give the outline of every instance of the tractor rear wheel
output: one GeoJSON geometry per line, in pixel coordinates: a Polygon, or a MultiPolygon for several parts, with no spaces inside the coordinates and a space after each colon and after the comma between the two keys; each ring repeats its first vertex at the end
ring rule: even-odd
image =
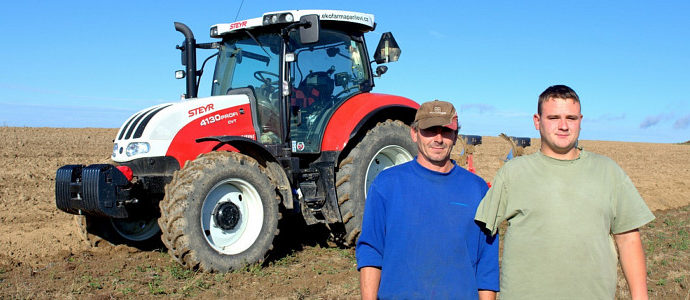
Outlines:
{"type": "Polygon", "coordinates": [[[366,194],[372,182],[377,175],[386,168],[412,160],[417,151],[417,147],[412,141],[410,135],[410,127],[400,121],[387,120],[378,124],[366,133],[362,139],[339,164],[336,174],[336,182],[338,202],[344,225],[345,233],[338,241],[347,246],[353,246],[356,242],[360,232],[366,194]]]}
{"type": "Polygon", "coordinates": [[[274,239],[278,232],[278,221],[280,217],[276,189],[263,169],[255,159],[242,154],[231,152],[214,152],[201,155],[193,161],[189,161],[183,169],[175,172],[172,182],[167,185],[164,199],[160,202],[161,216],[159,224],[163,234],[162,238],[170,253],[178,262],[187,267],[211,272],[216,271],[225,272],[238,269],[246,265],[263,261],[273,244],[274,239]]]}

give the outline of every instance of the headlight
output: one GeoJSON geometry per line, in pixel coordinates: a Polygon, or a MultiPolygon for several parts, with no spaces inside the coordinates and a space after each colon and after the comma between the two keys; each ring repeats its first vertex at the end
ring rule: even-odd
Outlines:
{"type": "Polygon", "coordinates": [[[117,153],[118,149],[118,144],[116,143],[115,142],[113,148],[112,153],[112,157],[115,157],[117,153]]]}
{"type": "Polygon", "coordinates": [[[128,144],[128,145],[126,149],[126,154],[128,157],[140,154],[148,153],[150,149],[150,145],[146,142],[135,142],[128,144]]]}

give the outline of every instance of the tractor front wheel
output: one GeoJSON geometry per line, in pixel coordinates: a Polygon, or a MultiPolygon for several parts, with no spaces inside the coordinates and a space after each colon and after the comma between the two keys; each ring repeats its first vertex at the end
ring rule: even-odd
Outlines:
{"type": "Polygon", "coordinates": [[[412,160],[417,151],[417,147],[412,141],[410,135],[410,127],[400,121],[387,120],[378,124],[370,130],[366,134],[339,164],[336,174],[336,182],[338,202],[344,225],[345,233],[338,241],[345,245],[350,247],[355,244],[360,232],[366,194],[375,177],[386,168],[412,160]]]}
{"type": "Polygon", "coordinates": [[[82,240],[89,244],[89,246],[98,247],[105,245],[118,245],[123,244],[146,250],[160,247],[160,230],[157,222],[157,216],[137,218],[119,219],[85,215],[75,215],[74,218],[80,230],[82,240]]]}
{"type": "Polygon", "coordinates": [[[216,271],[225,272],[241,268],[246,265],[263,261],[273,244],[274,239],[278,232],[277,226],[280,215],[276,190],[263,169],[253,158],[235,152],[213,152],[199,156],[196,160],[188,162],[184,168],[174,174],[173,179],[167,186],[164,200],[160,202],[161,216],[159,224],[163,234],[162,238],[170,253],[178,262],[190,268],[211,272],[216,271]]]}

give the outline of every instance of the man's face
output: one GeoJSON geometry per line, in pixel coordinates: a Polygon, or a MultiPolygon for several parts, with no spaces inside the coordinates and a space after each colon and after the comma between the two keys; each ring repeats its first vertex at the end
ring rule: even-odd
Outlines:
{"type": "Polygon", "coordinates": [[[446,165],[449,161],[452,148],[456,141],[457,137],[456,131],[442,126],[436,126],[426,129],[420,129],[417,131],[411,128],[411,134],[412,140],[418,145],[418,161],[424,166],[431,169],[435,169],[431,166],[441,167],[446,165]]]}
{"type": "Polygon", "coordinates": [[[579,136],[580,128],[582,117],[580,108],[580,104],[571,99],[554,98],[550,98],[543,102],[541,115],[535,114],[533,118],[535,127],[540,131],[541,139],[541,150],[545,155],[561,159],[573,159],[578,155],[575,146],[579,136]]]}

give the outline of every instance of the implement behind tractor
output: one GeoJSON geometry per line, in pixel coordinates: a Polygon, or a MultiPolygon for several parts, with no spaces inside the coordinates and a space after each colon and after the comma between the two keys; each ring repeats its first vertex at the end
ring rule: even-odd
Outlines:
{"type": "MultiPolygon", "coordinates": [[[[451,158],[456,161],[457,164],[466,168],[471,172],[476,173],[476,169],[474,165],[474,156],[476,147],[482,144],[483,140],[482,136],[474,135],[459,135],[456,143],[451,154],[451,158]]],[[[519,137],[507,136],[506,134],[502,133],[498,136],[507,141],[510,147],[505,157],[501,159],[501,164],[502,164],[516,157],[524,155],[524,148],[530,146],[531,143],[531,139],[527,137],[519,137]]]]}

